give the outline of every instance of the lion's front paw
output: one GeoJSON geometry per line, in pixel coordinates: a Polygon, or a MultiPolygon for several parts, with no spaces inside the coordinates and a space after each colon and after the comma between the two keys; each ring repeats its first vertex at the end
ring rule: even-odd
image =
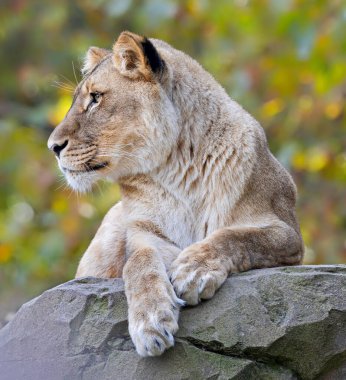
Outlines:
{"type": "Polygon", "coordinates": [[[149,356],[156,356],[160,355],[167,349],[174,345],[174,335],[178,329],[178,316],[180,307],[186,303],[176,297],[173,303],[171,299],[163,300],[159,298],[157,299],[144,301],[129,309],[129,332],[137,350],[138,354],[144,357],[149,356]]]}
{"type": "Polygon", "coordinates": [[[222,260],[214,255],[210,248],[207,244],[200,243],[196,243],[182,251],[172,265],[170,272],[171,282],[178,296],[182,298],[188,305],[197,305],[201,299],[210,299],[225,280],[227,277],[227,269],[222,266],[222,260]]]}

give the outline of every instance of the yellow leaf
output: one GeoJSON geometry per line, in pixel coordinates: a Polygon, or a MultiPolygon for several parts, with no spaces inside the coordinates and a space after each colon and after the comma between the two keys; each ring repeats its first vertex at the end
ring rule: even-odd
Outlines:
{"type": "Polygon", "coordinates": [[[9,261],[12,255],[12,249],[10,245],[6,244],[0,244],[0,263],[5,263],[9,261]]]}
{"type": "Polygon", "coordinates": [[[62,95],[59,100],[57,104],[51,111],[48,116],[49,120],[49,122],[53,125],[58,125],[63,119],[71,106],[72,100],[70,95],[62,95]]]}
{"type": "Polygon", "coordinates": [[[280,99],[279,98],[275,98],[265,103],[262,107],[261,113],[264,118],[271,118],[282,111],[284,107],[284,102],[280,99]]]}
{"type": "Polygon", "coordinates": [[[323,94],[327,92],[329,88],[330,82],[329,76],[324,73],[319,73],[316,75],[315,82],[315,89],[318,94],[323,94]]]}
{"type": "Polygon", "coordinates": [[[308,230],[303,224],[301,227],[301,232],[305,245],[310,245],[311,243],[311,236],[309,228],[308,230]]]}
{"type": "Polygon", "coordinates": [[[307,169],[312,172],[317,172],[325,168],[328,163],[328,157],[326,153],[324,151],[315,149],[309,151],[307,157],[307,169]]]}
{"type": "Polygon", "coordinates": [[[55,199],[52,204],[52,208],[54,212],[59,213],[64,213],[67,209],[67,203],[66,199],[62,198],[58,197],[60,198],[55,199]]]}
{"type": "Polygon", "coordinates": [[[334,102],[330,102],[332,103],[327,104],[324,111],[327,118],[331,119],[335,119],[340,115],[341,111],[341,107],[340,103],[334,102]]]}
{"type": "Polygon", "coordinates": [[[191,0],[187,1],[186,7],[189,13],[193,15],[198,13],[199,9],[199,6],[198,1],[194,0],[191,0]]]}
{"type": "Polygon", "coordinates": [[[302,151],[298,151],[297,153],[296,151],[292,158],[292,164],[295,169],[300,170],[304,170],[306,166],[306,159],[304,154],[302,151]]]}

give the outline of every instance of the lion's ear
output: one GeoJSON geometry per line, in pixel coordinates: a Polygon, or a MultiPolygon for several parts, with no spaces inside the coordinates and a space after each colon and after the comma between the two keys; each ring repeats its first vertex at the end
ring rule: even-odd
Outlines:
{"type": "Polygon", "coordinates": [[[86,57],[85,55],[83,66],[81,70],[82,74],[85,75],[91,72],[104,57],[110,53],[110,51],[106,49],[95,47],[90,47],[87,52],[86,57]]]}
{"type": "Polygon", "coordinates": [[[162,72],[164,68],[164,62],[151,42],[147,38],[128,32],[123,32],[113,46],[114,60],[116,67],[120,73],[132,79],[138,79],[151,80],[155,74],[158,74],[162,72]]]}

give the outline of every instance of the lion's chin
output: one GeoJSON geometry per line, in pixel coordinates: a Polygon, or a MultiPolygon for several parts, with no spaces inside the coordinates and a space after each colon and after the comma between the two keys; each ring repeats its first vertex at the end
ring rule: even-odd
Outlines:
{"type": "Polygon", "coordinates": [[[91,191],[94,183],[96,183],[99,178],[98,176],[93,173],[76,173],[65,170],[64,173],[66,179],[69,186],[75,191],[81,193],[85,193],[91,191]]]}
{"type": "Polygon", "coordinates": [[[68,169],[59,164],[59,167],[62,172],[63,173],[68,184],[73,190],[79,193],[86,193],[91,191],[95,183],[100,180],[104,180],[113,183],[118,182],[124,177],[138,174],[137,170],[131,170],[128,168],[119,166],[112,163],[107,163],[107,165],[101,164],[98,168],[93,167],[91,171],[72,170],[68,169]]]}

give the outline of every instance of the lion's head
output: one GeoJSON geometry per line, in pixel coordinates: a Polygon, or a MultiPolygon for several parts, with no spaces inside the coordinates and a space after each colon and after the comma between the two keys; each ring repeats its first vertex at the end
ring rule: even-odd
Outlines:
{"type": "Polygon", "coordinates": [[[84,77],[75,90],[73,102],[63,121],[55,129],[48,140],[48,147],[55,152],[60,167],[71,187],[80,191],[85,191],[91,188],[92,184],[100,178],[109,178],[116,180],[122,177],[150,171],[160,164],[168,154],[177,137],[176,114],[169,95],[170,69],[150,40],[128,32],[123,32],[114,45],[112,51],[93,47],[88,50],[83,70],[84,77]]]}

